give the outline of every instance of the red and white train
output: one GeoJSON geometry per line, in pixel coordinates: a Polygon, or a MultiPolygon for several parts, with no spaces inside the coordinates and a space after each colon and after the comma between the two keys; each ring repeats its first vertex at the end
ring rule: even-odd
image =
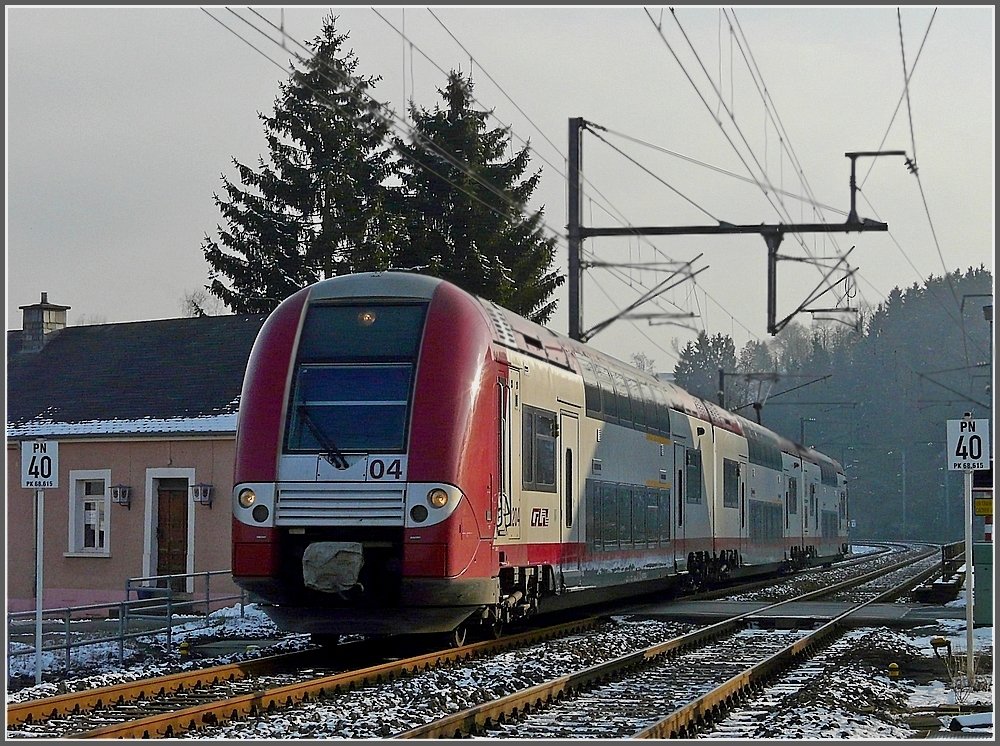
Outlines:
{"type": "Polygon", "coordinates": [[[233,504],[232,569],[235,581],[261,602],[280,628],[322,635],[445,632],[463,640],[466,627],[481,624],[490,629],[531,614],[644,593],[684,582],[700,583],[833,561],[846,554],[847,493],[844,469],[827,456],[793,443],[758,425],[439,279],[410,273],[390,272],[342,276],[318,282],[289,297],[266,319],[249,359],[239,411],[233,504]]]}

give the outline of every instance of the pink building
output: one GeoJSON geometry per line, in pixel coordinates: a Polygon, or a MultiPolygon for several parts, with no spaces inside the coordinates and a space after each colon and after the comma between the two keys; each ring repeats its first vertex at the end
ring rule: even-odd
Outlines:
{"type": "MultiPolygon", "coordinates": [[[[7,431],[6,552],[7,610],[35,609],[35,489],[22,487],[21,447],[39,439],[58,442],[58,488],[44,490],[44,608],[123,601],[127,578],[230,569],[231,500],[236,416],[246,361],[264,315],[184,318],[142,322],[66,327],[66,306],[50,304],[44,292],[40,303],[23,307],[23,330],[7,332],[7,431]]],[[[212,579],[220,592],[238,592],[232,581],[212,579]]]]}

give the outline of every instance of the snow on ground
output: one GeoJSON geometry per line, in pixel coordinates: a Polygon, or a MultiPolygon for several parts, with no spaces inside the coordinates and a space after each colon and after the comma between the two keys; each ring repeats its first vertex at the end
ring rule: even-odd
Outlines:
{"type": "MultiPolygon", "coordinates": [[[[951,685],[944,660],[936,657],[930,639],[940,636],[951,642],[953,655],[965,661],[965,620],[950,619],[910,629],[869,628],[850,632],[850,654],[829,677],[817,683],[781,737],[801,739],[843,738],[856,739],[898,739],[913,735],[900,712],[938,714],[944,732],[952,725],[952,714],[940,712],[959,703],[985,705],[994,703],[992,658],[993,627],[981,627],[974,630],[974,651],[981,659],[983,691],[973,691],[951,685]],[[889,679],[888,663],[899,661],[900,680],[889,679]],[[812,705],[816,691],[830,693],[812,705]]],[[[270,645],[281,636],[269,618],[256,605],[247,605],[242,614],[238,605],[214,612],[207,621],[201,616],[173,630],[173,650],[167,650],[164,635],[152,635],[126,641],[126,667],[120,670],[118,642],[102,643],[79,648],[73,656],[72,671],[87,671],[85,676],[29,686],[11,692],[11,681],[34,682],[34,657],[28,653],[8,660],[6,701],[10,703],[140,679],[172,671],[229,663],[307,646],[307,636],[289,637],[270,645]],[[180,642],[222,638],[247,640],[248,650],[214,658],[180,659],[176,649],[180,642]]],[[[964,729],[979,735],[993,735],[992,713],[987,713],[985,728],[967,725],[964,729]]],[[[62,665],[62,655],[45,654],[45,665],[58,672],[62,665]]],[[[963,595],[950,605],[965,604],[963,595]]],[[[299,718],[294,711],[287,716],[292,720],[299,718]]]]}
{"type": "MultiPolygon", "coordinates": [[[[238,604],[211,613],[208,617],[192,617],[191,621],[176,625],[172,631],[172,650],[167,650],[165,634],[151,634],[125,640],[124,669],[119,663],[119,645],[118,640],[78,646],[72,650],[70,679],[64,676],[65,653],[43,652],[43,683],[35,685],[35,656],[31,653],[7,657],[6,702],[18,702],[54,695],[62,692],[96,688],[155,676],[174,671],[225,664],[306,646],[309,642],[307,636],[289,637],[278,632],[270,618],[254,604],[247,604],[242,613],[238,604]],[[181,659],[179,648],[181,642],[193,643],[221,638],[247,640],[250,650],[212,658],[181,659]],[[274,640],[285,638],[279,642],[251,649],[255,642],[274,640]]],[[[33,647],[19,643],[10,643],[13,651],[33,647]]],[[[101,636],[111,636],[105,629],[101,636]]]]}

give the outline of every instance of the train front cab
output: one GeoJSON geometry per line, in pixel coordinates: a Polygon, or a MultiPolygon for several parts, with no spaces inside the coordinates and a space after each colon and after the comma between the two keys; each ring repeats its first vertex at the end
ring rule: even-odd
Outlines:
{"type": "Polygon", "coordinates": [[[484,604],[497,603],[497,560],[492,548],[495,511],[489,501],[496,478],[497,445],[495,387],[498,372],[489,353],[489,327],[471,297],[446,283],[417,276],[390,273],[341,277],[321,282],[285,301],[265,324],[248,364],[238,430],[233,542],[233,579],[268,604],[265,608],[281,628],[323,634],[449,631],[484,604]]]}

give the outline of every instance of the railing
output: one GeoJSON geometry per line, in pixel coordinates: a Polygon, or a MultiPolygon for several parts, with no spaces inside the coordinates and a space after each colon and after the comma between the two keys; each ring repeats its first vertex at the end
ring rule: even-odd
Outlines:
{"type": "MultiPolygon", "coordinates": [[[[43,669],[53,670],[61,657],[67,674],[73,667],[73,651],[85,647],[117,642],[118,664],[124,666],[127,640],[165,635],[167,650],[172,650],[175,627],[203,620],[202,628],[213,625],[210,613],[238,601],[240,617],[244,615],[247,599],[245,591],[212,596],[211,577],[232,576],[229,570],[129,578],[125,585],[125,601],[46,609],[41,610],[43,641],[40,649],[43,669]],[[196,590],[192,592],[173,590],[178,583],[196,590]]],[[[37,610],[8,613],[7,656],[9,676],[13,670],[12,661],[21,657],[36,656],[35,639],[37,610]]]]}
{"type": "Polygon", "coordinates": [[[957,573],[958,569],[965,563],[965,558],[964,554],[965,546],[964,540],[948,544],[942,545],[941,552],[941,575],[945,578],[949,577],[957,573]]]}

